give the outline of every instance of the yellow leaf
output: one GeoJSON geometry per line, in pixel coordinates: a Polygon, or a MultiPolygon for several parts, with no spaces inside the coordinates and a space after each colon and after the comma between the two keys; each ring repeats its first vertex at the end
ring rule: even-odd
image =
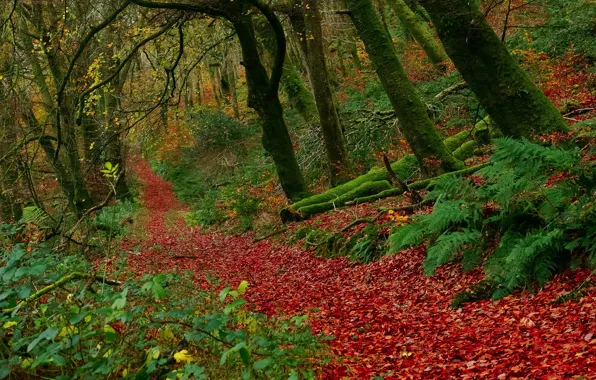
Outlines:
{"type": "Polygon", "coordinates": [[[78,333],[79,331],[77,327],[75,326],[69,326],[67,327],[63,327],[58,335],[59,338],[65,337],[67,335],[73,335],[78,333]]]}
{"type": "Polygon", "coordinates": [[[25,369],[30,367],[33,361],[33,360],[29,358],[25,358],[22,362],[21,364],[21,368],[25,369]]]}
{"type": "Polygon", "coordinates": [[[8,329],[12,327],[17,325],[18,323],[14,321],[7,321],[9,322],[4,323],[3,327],[4,329],[8,329]]]}
{"type": "Polygon", "coordinates": [[[89,150],[92,150],[94,147],[95,142],[92,142],[89,147],[89,150]]]}
{"type": "Polygon", "coordinates": [[[182,350],[174,354],[174,359],[175,359],[177,363],[183,362],[187,363],[191,363],[193,360],[192,356],[189,355],[187,350],[182,350]]]}
{"type": "Polygon", "coordinates": [[[243,280],[238,287],[237,290],[239,294],[243,294],[245,293],[247,288],[249,285],[249,283],[245,280],[243,280]]]}
{"type": "Polygon", "coordinates": [[[150,349],[149,349],[147,353],[147,358],[146,362],[148,363],[159,358],[160,354],[160,350],[159,347],[154,347],[150,349]]]}
{"type": "Polygon", "coordinates": [[[125,368],[122,372],[122,377],[125,378],[127,376],[128,372],[127,368],[126,370],[125,368]]]}
{"type": "Polygon", "coordinates": [[[90,315],[89,315],[85,317],[84,320],[87,324],[88,323],[92,320],[92,316],[90,315]]]}

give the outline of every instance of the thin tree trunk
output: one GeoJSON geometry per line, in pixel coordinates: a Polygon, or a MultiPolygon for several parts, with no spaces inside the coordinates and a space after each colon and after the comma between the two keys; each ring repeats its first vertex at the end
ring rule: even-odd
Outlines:
{"type": "Polygon", "coordinates": [[[321,24],[321,19],[318,7],[317,0],[305,0],[304,12],[295,5],[295,10],[290,17],[291,22],[295,32],[303,36],[301,46],[306,60],[309,76],[320,120],[327,157],[329,163],[330,181],[333,186],[346,181],[349,173],[349,164],[346,141],[336,108],[328,73],[321,24]]]}
{"type": "Polygon", "coordinates": [[[444,49],[439,41],[434,36],[428,24],[418,17],[408,6],[404,0],[388,0],[389,3],[394,12],[403,24],[426,53],[430,61],[435,65],[443,66],[449,59],[444,49]]]}
{"type": "Polygon", "coordinates": [[[435,26],[449,56],[482,105],[505,135],[514,137],[529,136],[535,133],[547,133],[553,131],[566,131],[568,127],[560,113],[549,100],[537,87],[511,56],[502,42],[488,23],[478,8],[467,0],[419,0],[428,12],[435,26]]]}
{"type": "Polygon", "coordinates": [[[378,18],[370,0],[346,0],[346,4],[356,27],[376,68],[377,73],[399,119],[402,130],[407,141],[424,172],[428,175],[435,175],[443,171],[458,170],[463,164],[454,158],[444,144],[437,130],[428,116],[426,107],[418,96],[413,85],[409,80],[393,48],[392,42],[378,18]]]}

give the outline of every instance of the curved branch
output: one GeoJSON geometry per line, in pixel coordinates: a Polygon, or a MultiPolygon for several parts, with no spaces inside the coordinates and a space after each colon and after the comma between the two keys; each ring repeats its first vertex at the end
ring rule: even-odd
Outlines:
{"type": "Polygon", "coordinates": [[[79,107],[76,121],[78,125],[81,125],[82,119],[82,115],[87,97],[94,91],[104,86],[115,78],[133,57],[140,48],[149,42],[159,37],[172,27],[180,18],[180,16],[167,24],[161,29],[139,42],[122,61],[112,74],[102,81],[90,87],[82,93],[79,99],[79,107]]]}
{"type": "Polygon", "coordinates": [[[130,0],[125,0],[122,5],[109,16],[101,23],[93,27],[81,42],[71,61],[70,61],[68,69],[62,80],[61,84],[57,92],[57,105],[56,120],[57,142],[57,147],[55,152],[55,156],[57,159],[62,142],[61,129],[61,108],[63,95],[68,81],[76,63],[76,62],[80,57],[88,44],[95,35],[114,21],[118,15],[126,9],[130,3],[130,0]]]}
{"type": "Polygon", "coordinates": [[[45,140],[49,140],[58,141],[55,137],[47,135],[42,135],[38,136],[34,136],[24,140],[20,142],[16,145],[6,154],[0,158],[0,164],[4,162],[7,159],[14,154],[20,149],[26,145],[32,142],[44,139],[45,140]]]}
{"type": "Polygon", "coordinates": [[[174,62],[171,67],[166,69],[166,73],[169,73],[172,77],[173,86],[170,93],[170,98],[174,97],[174,93],[176,86],[176,79],[174,71],[177,68],[184,53],[184,36],[183,27],[186,20],[185,16],[184,18],[180,23],[178,27],[179,41],[179,51],[177,56],[174,62]]]}
{"type": "Polygon", "coordinates": [[[280,83],[283,72],[283,68],[286,52],[286,43],[287,43],[283,26],[278,18],[270,7],[259,0],[246,0],[251,4],[257,8],[266,18],[271,25],[275,33],[277,46],[275,58],[270,80],[270,93],[277,93],[279,90],[280,83]]]}
{"type": "Polygon", "coordinates": [[[3,308],[2,313],[7,314],[11,313],[32,302],[44,295],[57,288],[71,281],[79,279],[91,279],[98,282],[103,282],[109,285],[118,286],[123,285],[119,281],[107,279],[101,276],[98,276],[94,274],[88,274],[80,272],[73,272],[62,277],[55,282],[45,287],[18,303],[15,307],[4,309],[3,308]]]}
{"type": "Polygon", "coordinates": [[[169,9],[191,11],[208,14],[214,16],[220,16],[225,17],[226,13],[221,8],[217,6],[218,0],[197,0],[193,3],[177,3],[173,2],[171,3],[157,2],[146,0],[129,0],[134,4],[145,8],[162,9],[169,9]]]}

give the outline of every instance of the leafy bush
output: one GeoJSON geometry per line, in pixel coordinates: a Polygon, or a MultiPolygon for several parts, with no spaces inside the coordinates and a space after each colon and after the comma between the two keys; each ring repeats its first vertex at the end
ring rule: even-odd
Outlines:
{"type": "MultiPolygon", "coordinates": [[[[0,275],[0,378],[12,377],[16,378],[41,377],[61,379],[82,378],[166,378],[170,379],[249,378],[314,378],[322,347],[320,339],[312,335],[304,317],[294,317],[288,320],[278,320],[248,311],[242,298],[249,285],[245,280],[234,288],[226,288],[218,294],[211,290],[199,290],[189,274],[171,273],[145,277],[120,283],[105,277],[106,271],[94,272],[81,256],[56,252],[48,243],[38,243],[39,234],[29,226],[9,225],[2,227],[0,238],[3,244],[0,275]]],[[[213,289],[220,285],[213,280],[213,289]]]]}
{"type": "MultiPolygon", "coordinates": [[[[543,27],[531,29],[531,37],[530,46],[538,51],[543,51],[555,57],[564,55],[570,48],[576,53],[596,58],[596,8],[591,0],[579,0],[575,1],[559,0],[548,0],[546,4],[549,20],[543,27]]],[[[523,33],[519,33],[511,39],[511,45],[515,48],[524,48],[528,42],[523,33]]]]}
{"type": "Polygon", "coordinates": [[[97,214],[94,220],[94,224],[98,229],[106,232],[110,236],[121,236],[125,234],[127,224],[121,222],[124,220],[132,216],[138,210],[139,204],[133,201],[119,201],[116,205],[103,208],[97,214]]]}
{"type": "Polygon", "coordinates": [[[187,214],[186,220],[189,225],[202,226],[208,226],[217,224],[223,221],[226,215],[218,208],[217,201],[219,195],[219,191],[210,191],[205,194],[205,197],[196,202],[193,207],[193,211],[187,214]]]}
{"type": "Polygon", "coordinates": [[[554,273],[574,263],[596,266],[596,207],[593,199],[596,188],[596,154],[592,145],[580,148],[564,149],[557,147],[546,147],[523,140],[498,139],[491,165],[469,178],[446,177],[439,180],[427,197],[436,201],[432,214],[416,216],[413,223],[397,229],[390,237],[393,253],[409,246],[421,244],[424,239],[429,239],[427,255],[424,267],[427,274],[432,275],[439,265],[461,259],[464,269],[471,269],[483,263],[487,277],[495,286],[494,298],[500,298],[521,287],[531,287],[535,284],[542,285],[552,278],[554,273]]]}
{"type": "Polygon", "coordinates": [[[187,121],[196,143],[196,150],[201,153],[208,151],[215,151],[222,149],[229,148],[239,141],[254,134],[254,131],[237,119],[227,115],[221,111],[214,111],[202,110],[197,113],[190,113],[187,121]]]}

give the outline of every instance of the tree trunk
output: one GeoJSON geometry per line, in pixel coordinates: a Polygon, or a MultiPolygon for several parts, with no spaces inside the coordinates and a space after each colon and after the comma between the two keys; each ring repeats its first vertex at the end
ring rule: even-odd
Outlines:
{"type": "Polygon", "coordinates": [[[308,72],[320,120],[329,167],[331,186],[347,181],[349,172],[349,165],[346,141],[335,104],[328,73],[321,24],[321,19],[318,7],[317,0],[305,0],[303,11],[295,5],[295,10],[290,18],[294,31],[303,37],[301,46],[306,60],[308,72]]]}
{"type": "Polygon", "coordinates": [[[402,23],[412,35],[414,38],[423,49],[432,63],[440,66],[444,65],[449,59],[445,51],[440,42],[436,40],[428,24],[422,20],[419,16],[410,9],[404,0],[388,0],[391,7],[402,23]]]}
{"type": "Polygon", "coordinates": [[[310,128],[317,128],[320,124],[318,117],[318,112],[313,95],[306,86],[300,74],[294,65],[289,59],[284,64],[284,75],[283,73],[281,84],[291,103],[300,114],[310,128]]]}
{"type": "MultiPolygon", "coordinates": [[[[261,120],[263,131],[262,141],[265,149],[272,157],[283,189],[289,199],[296,200],[303,196],[306,191],[306,186],[295,156],[291,139],[283,118],[283,112],[277,91],[271,91],[270,79],[265,68],[260,60],[251,17],[249,14],[239,14],[231,19],[239,39],[242,50],[243,60],[246,72],[246,78],[249,92],[248,97],[248,106],[254,109],[258,113],[261,120]]],[[[284,50],[281,54],[285,54],[284,50]]]]}
{"type": "Polygon", "coordinates": [[[377,73],[399,119],[404,136],[423,170],[428,175],[435,175],[443,171],[458,170],[463,164],[454,158],[444,144],[437,130],[428,116],[426,107],[418,96],[413,85],[409,80],[393,48],[391,39],[386,33],[377,16],[370,0],[346,0],[350,15],[365,45],[367,51],[376,68],[377,73]]]}
{"type": "Polygon", "coordinates": [[[528,137],[535,133],[544,133],[569,130],[560,113],[548,99],[536,86],[511,56],[504,45],[488,23],[478,8],[467,0],[419,0],[430,16],[435,26],[449,56],[484,108],[506,136],[517,137],[524,136],[528,137]]]}

